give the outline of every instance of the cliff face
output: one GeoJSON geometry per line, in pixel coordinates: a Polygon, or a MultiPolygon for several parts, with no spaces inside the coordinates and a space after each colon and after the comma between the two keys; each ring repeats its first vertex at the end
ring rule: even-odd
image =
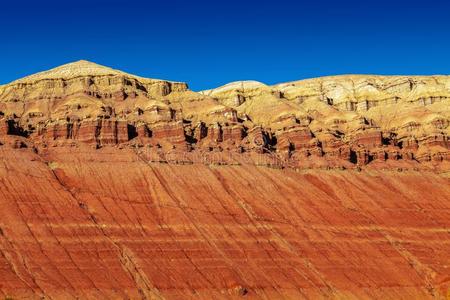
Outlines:
{"type": "Polygon", "coordinates": [[[189,90],[186,84],[139,77],[84,61],[80,61],[24,78],[0,87],[0,141],[7,135],[25,136],[30,143],[40,148],[84,142],[97,147],[126,144],[144,148],[164,155],[175,149],[182,154],[178,160],[189,160],[190,156],[203,157],[212,153],[222,161],[233,160],[236,153],[241,157],[262,154],[261,165],[269,161],[281,167],[301,168],[394,168],[445,171],[449,169],[448,139],[450,111],[450,76],[415,77],[399,76],[347,76],[327,77],[269,86],[256,82],[237,82],[212,90],[196,93],[189,90]]]}
{"type": "Polygon", "coordinates": [[[84,61],[80,61],[24,78],[0,87],[0,286],[0,297],[65,299],[69,298],[98,299],[224,299],[245,297],[267,299],[327,298],[444,299],[450,292],[450,219],[449,148],[448,141],[450,76],[421,77],[343,76],[321,78],[269,86],[256,82],[240,82],[198,93],[190,91],[186,84],[139,77],[84,61]]]}

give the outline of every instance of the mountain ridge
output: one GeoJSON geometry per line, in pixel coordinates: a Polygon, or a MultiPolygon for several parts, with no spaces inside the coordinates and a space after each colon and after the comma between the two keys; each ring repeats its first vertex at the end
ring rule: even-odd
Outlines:
{"type": "Polygon", "coordinates": [[[39,147],[85,142],[101,147],[109,145],[134,144],[166,153],[174,149],[183,153],[200,152],[240,153],[244,156],[253,153],[267,154],[267,158],[276,157],[277,165],[304,168],[316,167],[349,168],[381,165],[377,167],[419,168],[447,170],[449,157],[448,142],[450,115],[450,76],[372,76],[364,75],[334,76],[289,82],[269,86],[257,81],[236,81],[211,90],[192,92],[185,83],[144,78],[85,61],[78,61],[17,80],[0,88],[0,123],[6,136],[16,133],[27,137],[25,141],[39,147]]]}
{"type": "MultiPolygon", "coordinates": [[[[421,74],[411,75],[406,74],[400,75],[393,74],[385,75],[387,74],[382,75],[373,73],[368,74],[352,73],[344,73],[342,74],[326,75],[314,77],[309,77],[301,79],[281,82],[269,84],[252,79],[240,80],[232,82],[229,82],[219,86],[201,90],[193,91],[198,93],[218,89],[231,84],[241,82],[251,82],[260,83],[264,85],[272,87],[310,81],[321,80],[345,78],[375,78],[398,79],[409,79],[432,78],[441,78],[450,77],[450,75],[446,74],[419,75],[421,74]]],[[[11,81],[6,83],[0,84],[0,87],[3,86],[21,82],[26,82],[38,75],[43,79],[67,79],[67,77],[58,77],[57,73],[58,69],[71,67],[75,70],[86,69],[86,66],[92,65],[92,70],[103,70],[103,75],[121,74],[147,80],[166,81],[182,83],[185,82],[175,81],[164,79],[149,78],[136,75],[93,62],[85,59],[81,59],[76,61],[66,63],[47,70],[37,72],[11,81]],[[45,74],[50,75],[49,77],[45,77],[45,74]]],[[[93,72],[89,73],[88,71],[82,75],[91,76],[100,75],[93,72]]]]}
{"type": "Polygon", "coordinates": [[[256,82],[236,83],[204,93],[193,92],[183,83],[142,79],[99,67],[79,62],[80,70],[63,71],[52,78],[0,87],[0,260],[0,298],[15,299],[375,299],[446,299],[450,295],[449,262],[450,163],[449,144],[450,97],[447,78],[389,79],[362,77],[348,78],[344,77],[285,84],[275,87],[256,82]]]}
{"type": "Polygon", "coordinates": [[[146,78],[135,75],[118,70],[92,62],[85,60],[80,60],[68,63],[43,71],[32,74],[15,80],[5,85],[20,83],[31,83],[34,81],[54,79],[70,79],[75,77],[90,76],[122,75],[137,78],[141,80],[152,81],[169,81],[167,80],[146,78]]]}

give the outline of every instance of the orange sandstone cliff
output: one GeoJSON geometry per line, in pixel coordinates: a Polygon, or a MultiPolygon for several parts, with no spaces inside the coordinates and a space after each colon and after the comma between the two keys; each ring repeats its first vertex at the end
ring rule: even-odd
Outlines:
{"type": "Polygon", "coordinates": [[[79,61],[17,80],[0,88],[0,297],[35,299],[224,299],[245,297],[259,299],[445,299],[450,296],[450,153],[448,144],[450,112],[450,76],[385,76],[351,75],[318,78],[269,86],[255,81],[236,82],[208,91],[192,92],[185,83],[143,78],[84,61],[79,61]]]}

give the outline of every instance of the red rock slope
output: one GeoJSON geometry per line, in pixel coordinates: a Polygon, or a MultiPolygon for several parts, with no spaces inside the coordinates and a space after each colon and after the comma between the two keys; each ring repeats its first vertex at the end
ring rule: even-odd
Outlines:
{"type": "Polygon", "coordinates": [[[421,299],[443,296],[447,293],[450,281],[450,218],[450,180],[431,173],[407,172],[306,171],[300,172],[247,165],[233,166],[178,165],[145,162],[130,150],[113,149],[94,150],[90,149],[71,151],[52,149],[38,155],[26,149],[1,149],[0,186],[1,212],[0,250],[0,295],[18,298],[37,298],[44,296],[55,299],[70,298],[165,298],[169,299],[246,297],[253,298],[350,298],[421,299]]]}
{"type": "Polygon", "coordinates": [[[214,90],[194,94],[184,84],[142,78],[86,62],[79,62],[22,79],[0,88],[0,297],[19,299],[227,299],[244,297],[253,299],[444,299],[450,295],[450,191],[449,170],[447,77],[334,77],[267,87],[256,82],[236,83],[214,90]]]}

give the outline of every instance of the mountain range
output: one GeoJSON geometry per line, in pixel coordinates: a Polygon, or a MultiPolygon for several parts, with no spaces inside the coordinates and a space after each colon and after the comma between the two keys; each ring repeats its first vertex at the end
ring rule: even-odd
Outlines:
{"type": "Polygon", "coordinates": [[[85,61],[78,61],[20,79],[0,87],[0,297],[12,299],[236,299],[244,297],[252,299],[442,299],[450,296],[450,181],[450,149],[448,139],[450,128],[450,76],[395,76],[353,75],[331,76],[270,85],[255,81],[238,81],[214,89],[196,92],[190,90],[186,83],[140,77],[85,61]]]}

